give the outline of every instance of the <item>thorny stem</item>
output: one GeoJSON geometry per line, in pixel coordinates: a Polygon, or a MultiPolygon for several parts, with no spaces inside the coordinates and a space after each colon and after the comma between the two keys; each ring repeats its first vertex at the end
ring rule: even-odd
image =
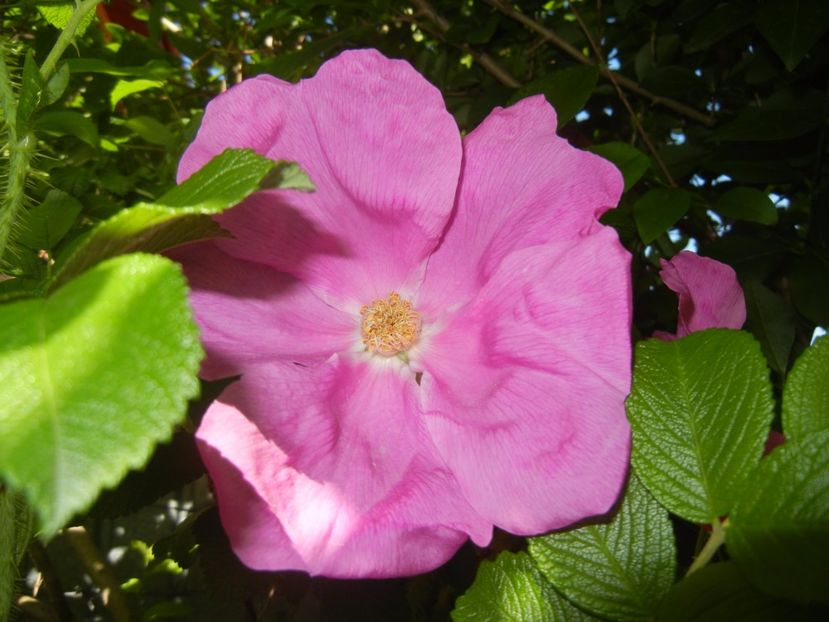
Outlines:
{"type": "Polygon", "coordinates": [[[102,0],[85,0],[79,5],[75,9],[51,50],[44,61],[40,69],[41,75],[45,83],[51,78],[61,57],[74,38],[77,30],[84,17],[99,4],[102,0]]]}
{"type": "MultiPolygon", "coordinates": [[[[26,180],[36,143],[34,135],[29,132],[19,136],[16,124],[17,108],[16,98],[12,88],[4,50],[0,49],[0,97],[4,115],[4,122],[8,132],[8,143],[9,169],[4,196],[0,209],[0,261],[6,251],[12,228],[24,203],[26,180]]],[[[84,18],[102,0],[83,0],[75,9],[41,67],[40,72],[45,83],[51,78],[61,57],[74,38],[80,24],[84,18]]]]}
{"type": "MultiPolygon", "coordinates": [[[[479,52],[473,49],[466,43],[458,45],[465,52],[471,54],[475,61],[493,76],[503,84],[511,88],[519,88],[522,84],[500,66],[493,58],[484,52],[479,52]]],[[[412,0],[412,4],[416,6],[419,12],[435,24],[443,35],[450,29],[450,23],[442,16],[437,13],[427,0],[412,0]]]]}
{"type": "Polygon", "coordinates": [[[2,258],[8,243],[12,227],[24,203],[26,179],[30,162],[34,149],[35,140],[32,134],[28,133],[18,140],[15,135],[11,125],[9,125],[9,141],[7,147],[9,154],[9,170],[2,207],[0,207],[0,258],[2,258]]]}
{"type": "MultiPolygon", "coordinates": [[[[619,97],[629,114],[634,127],[647,147],[656,162],[669,185],[673,187],[677,185],[661,156],[637,116],[613,72],[609,72],[608,77],[617,92],[619,97]]],[[[571,3],[570,8],[580,27],[588,40],[595,55],[600,68],[605,67],[603,55],[601,49],[576,8],[571,3]]]]}
{"type": "Polygon", "coordinates": [[[16,99],[13,91],[6,61],[6,48],[0,44],[0,105],[2,105],[3,113],[6,124],[10,124],[10,130],[14,127],[16,112],[16,99]]]}
{"type": "Polygon", "coordinates": [[[10,78],[6,61],[5,49],[0,48],[0,94],[5,124],[8,134],[8,141],[9,173],[5,184],[4,195],[0,208],[0,260],[2,260],[17,213],[23,203],[25,179],[28,166],[28,156],[26,149],[19,149],[29,145],[28,137],[23,141],[24,145],[19,145],[16,128],[17,104],[10,78]]]}
{"type": "Polygon", "coordinates": [[[707,565],[717,551],[724,542],[725,538],[725,528],[728,520],[722,522],[718,519],[715,519],[712,524],[712,529],[711,534],[697,557],[696,557],[686,573],[687,576],[707,565]]]}
{"type": "Polygon", "coordinates": [[[642,87],[635,81],[622,75],[614,73],[606,67],[598,65],[561,37],[535,20],[517,11],[501,0],[483,0],[509,17],[521,23],[525,26],[541,35],[548,41],[582,64],[597,66],[601,75],[609,80],[615,78],[619,85],[627,90],[650,100],[655,104],[663,106],[710,127],[714,125],[716,121],[714,117],[702,113],[687,105],[675,100],[655,94],[642,87]]]}

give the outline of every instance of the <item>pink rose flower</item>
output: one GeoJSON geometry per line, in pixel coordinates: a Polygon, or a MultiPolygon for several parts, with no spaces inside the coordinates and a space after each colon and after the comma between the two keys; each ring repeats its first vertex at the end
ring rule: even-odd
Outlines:
{"type": "Polygon", "coordinates": [[[710,258],[700,256],[692,252],[684,251],[674,256],[670,261],[660,260],[661,269],[660,276],[667,287],[679,295],[677,331],[675,336],[658,330],[653,336],[666,340],[683,337],[694,332],[719,327],[739,330],[746,320],[746,309],[744,295],[734,270],[729,266],[710,258]]]}
{"type": "Polygon", "coordinates": [[[237,556],[252,569],[294,569],[336,577],[390,577],[425,572],[445,562],[468,537],[482,547],[490,542],[493,525],[520,535],[543,533],[610,510],[624,483],[629,457],[629,431],[623,403],[629,390],[631,295],[628,256],[613,230],[598,223],[597,216],[618,202],[623,179],[612,165],[557,138],[555,112],[540,95],[496,111],[463,140],[438,91],[406,63],[366,50],[347,52],[324,64],[315,77],[293,85],[265,75],[246,80],[210,102],[197,137],[181,159],[179,179],[185,179],[226,147],[249,147],[268,157],[298,161],[316,185],[316,192],[262,191],[217,219],[235,238],[191,245],[174,252],[190,279],[193,306],[207,353],[202,375],[210,379],[242,374],[208,409],[197,432],[199,448],[214,485],[221,518],[237,556]]]}

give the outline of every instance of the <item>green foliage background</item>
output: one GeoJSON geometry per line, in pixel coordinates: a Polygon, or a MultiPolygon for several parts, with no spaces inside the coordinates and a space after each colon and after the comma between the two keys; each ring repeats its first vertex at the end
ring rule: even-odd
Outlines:
{"type": "MultiPolygon", "coordinates": [[[[585,0],[581,1],[425,0],[260,1],[36,2],[25,0],[0,5],[0,97],[3,127],[0,181],[0,620],[12,602],[11,615],[61,619],[372,620],[561,620],[597,619],[734,620],[822,619],[829,580],[829,501],[827,455],[829,347],[825,339],[810,347],[816,328],[829,326],[829,161],[826,135],[829,106],[829,7],[825,0],[585,0]],[[744,332],[712,331],[670,344],[644,341],[637,349],[634,389],[628,408],[634,431],[634,483],[614,521],[532,541],[499,534],[488,551],[466,545],[447,566],[421,577],[381,582],[343,582],[246,571],[234,558],[219,526],[190,432],[220,386],[202,383],[201,399],[184,404],[195,395],[198,352],[178,267],[153,253],[189,240],[221,234],[209,218],[263,186],[311,188],[293,164],[266,162],[247,151],[227,152],[184,186],[171,191],[180,154],[194,135],[207,100],[246,77],[268,72],[291,82],[309,76],[339,50],[368,46],[408,61],[441,90],[462,131],[471,130],[494,108],[540,92],[557,107],[560,135],[617,163],[626,180],[620,206],[603,216],[633,255],[635,339],[676,327],[676,298],[658,278],[659,262],[687,247],[734,266],[746,294],[748,317],[744,332]],[[145,339],[126,340],[112,324],[132,314],[155,319],[171,328],[148,353],[145,339]],[[166,403],[140,387],[142,373],[171,382],[166,403]],[[759,451],[770,425],[790,440],[763,461],[759,451]],[[66,321],[74,327],[58,340],[36,326],[66,321]],[[45,396],[46,375],[56,373],[68,380],[45,396]],[[140,289],[153,286],[166,295],[145,297],[140,289]],[[694,522],[713,523],[710,539],[694,522]]],[[[129,326],[133,335],[160,338],[161,330],[149,324],[129,326]]]]}

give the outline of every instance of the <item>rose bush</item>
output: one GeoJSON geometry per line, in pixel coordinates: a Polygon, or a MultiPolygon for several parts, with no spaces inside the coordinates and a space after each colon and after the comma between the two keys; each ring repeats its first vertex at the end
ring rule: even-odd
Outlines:
{"type": "Polygon", "coordinates": [[[265,75],[246,80],[209,103],[200,130],[180,162],[180,182],[226,147],[249,147],[270,158],[296,160],[315,182],[316,193],[264,190],[217,219],[234,238],[190,245],[171,253],[184,267],[192,288],[191,300],[207,354],[201,375],[209,379],[241,375],[206,412],[196,436],[216,492],[222,521],[238,557],[253,569],[297,569],[335,577],[381,577],[420,573],[442,564],[467,539],[486,546],[495,526],[519,535],[537,534],[609,511],[621,491],[629,464],[629,431],[623,403],[630,386],[631,293],[628,255],[613,232],[596,218],[618,202],[623,180],[614,166],[557,138],[555,110],[539,95],[493,112],[463,140],[439,93],[408,64],[365,50],[344,53],[323,65],[315,77],[293,85],[265,75]]]}

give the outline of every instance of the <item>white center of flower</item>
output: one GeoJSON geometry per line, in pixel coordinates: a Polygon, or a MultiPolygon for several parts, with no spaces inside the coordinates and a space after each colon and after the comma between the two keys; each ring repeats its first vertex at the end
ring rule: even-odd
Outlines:
{"type": "Polygon", "coordinates": [[[363,343],[368,351],[386,356],[393,356],[406,351],[412,346],[419,336],[421,325],[421,316],[414,308],[411,302],[403,298],[396,292],[392,292],[384,299],[374,300],[371,304],[361,306],[360,313],[362,318],[361,329],[363,343]]]}

